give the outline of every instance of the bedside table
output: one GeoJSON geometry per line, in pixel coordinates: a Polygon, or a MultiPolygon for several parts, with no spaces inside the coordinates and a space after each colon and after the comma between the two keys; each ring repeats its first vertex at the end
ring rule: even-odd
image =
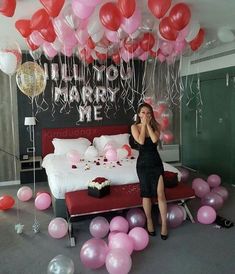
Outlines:
{"type": "MultiPolygon", "coordinates": [[[[20,160],[20,178],[21,184],[33,183],[34,177],[34,164],[33,157],[29,157],[29,159],[25,160],[20,160]]],[[[41,165],[42,161],[42,157],[40,156],[35,156],[35,182],[40,182],[47,181],[47,177],[44,169],[43,169],[41,165]]]]}

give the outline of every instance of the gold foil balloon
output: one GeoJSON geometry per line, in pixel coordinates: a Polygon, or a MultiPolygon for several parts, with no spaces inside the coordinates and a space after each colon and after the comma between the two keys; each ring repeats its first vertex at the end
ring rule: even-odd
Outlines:
{"type": "Polygon", "coordinates": [[[32,62],[26,62],[21,65],[17,71],[16,76],[16,82],[20,90],[26,95],[32,97],[36,96],[40,94],[45,90],[46,84],[46,76],[42,67],[36,63],[32,62]]]}

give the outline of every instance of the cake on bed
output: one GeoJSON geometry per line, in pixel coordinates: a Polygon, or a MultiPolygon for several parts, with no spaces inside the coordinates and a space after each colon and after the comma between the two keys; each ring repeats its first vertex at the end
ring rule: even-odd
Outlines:
{"type": "Polygon", "coordinates": [[[91,181],[88,182],[88,195],[99,198],[103,197],[109,194],[110,192],[110,181],[104,177],[97,177],[91,181]]]}

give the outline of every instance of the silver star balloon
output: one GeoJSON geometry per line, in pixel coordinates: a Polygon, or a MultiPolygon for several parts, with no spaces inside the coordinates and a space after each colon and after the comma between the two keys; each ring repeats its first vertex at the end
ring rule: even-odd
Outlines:
{"type": "Polygon", "coordinates": [[[24,225],[23,225],[20,223],[19,223],[15,225],[15,230],[17,234],[21,234],[23,231],[24,225]]]}

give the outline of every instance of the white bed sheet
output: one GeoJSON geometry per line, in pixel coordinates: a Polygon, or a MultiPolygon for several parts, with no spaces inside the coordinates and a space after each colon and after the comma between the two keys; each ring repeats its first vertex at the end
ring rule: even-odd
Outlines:
{"type": "MultiPolygon", "coordinates": [[[[136,171],[136,162],[138,155],[138,151],[134,150],[133,153],[134,159],[129,158],[127,159],[120,160],[119,163],[115,162],[105,162],[102,157],[98,157],[92,161],[81,161],[78,165],[76,169],[72,169],[71,165],[67,159],[66,155],[62,155],[48,154],[43,160],[42,165],[46,170],[49,186],[51,191],[53,195],[56,199],[64,199],[66,192],[74,191],[83,189],[87,189],[88,183],[90,181],[96,177],[104,177],[110,180],[112,185],[117,185],[135,183],[139,181],[136,171]],[[97,166],[97,162],[99,163],[97,166]]],[[[165,171],[170,171],[174,172],[178,174],[178,179],[181,180],[181,175],[180,171],[171,165],[163,162],[165,171]]]]}

